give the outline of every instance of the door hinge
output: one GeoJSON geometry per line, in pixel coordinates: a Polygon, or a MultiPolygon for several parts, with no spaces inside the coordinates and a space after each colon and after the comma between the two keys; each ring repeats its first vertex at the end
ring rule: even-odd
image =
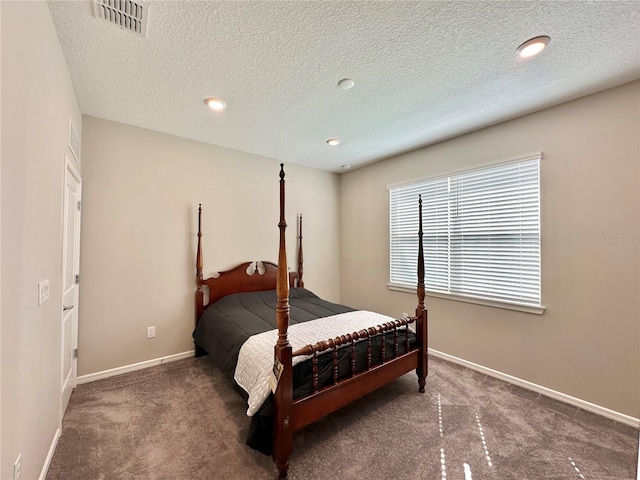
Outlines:
{"type": "Polygon", "coordinates": [[[75,348],[73,351],[73,358],[76,359],[78,358],[78,348],[75,348]]]}
{"type": "Polygon", "coordinates": [[[79,212],[81,210],[81,206],[82,202],[81,201],[77,201],[77,208],[79,212]]]}
{"type": "Polygon", "coordinates": [[[80,283],[80,276],[81,275],[77,274],[75,276],[75,283],[78,284],[80,283]]]}

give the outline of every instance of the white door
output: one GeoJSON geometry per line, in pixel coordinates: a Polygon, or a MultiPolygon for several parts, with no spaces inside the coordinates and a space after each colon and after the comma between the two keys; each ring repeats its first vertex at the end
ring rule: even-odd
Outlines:
{"type": "Polygon", "coordinates": [[[72,392],[76,383],[77,361],[77,342],[79,271],[80,218],[81,178],[67,157],[66,159],[63,224],[63,260],[62,283],[62,301],[63,309],[61,319],[61,419],[66,409],[72,392]]]}

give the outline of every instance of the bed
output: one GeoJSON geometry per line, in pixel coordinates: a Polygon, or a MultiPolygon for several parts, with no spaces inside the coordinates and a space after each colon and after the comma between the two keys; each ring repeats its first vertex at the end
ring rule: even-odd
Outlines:
{"type": "Polygon", "coordinates": [[[302,217],[298,218],[298,263],[296,272],[288,272],[285,239],[285,172],[281,163],[280,174],[280,207],[278,263],[252,261],[243,263],[214,277],[203,279],[202,232],[201,226],[202,206],[198,211],[198,237],[196,261],[196,290],[195,297],[196,327],[193,334],[197,355],[209,354],[216,365],[233,381],[238,391],[246,399],[251,420],[247,445],[272,456],[278,470],[279,479],[286,479],[293,445],[293,433],[412,370],[416,369],[419,392],[424,393],[427,373],[427,312],[424,302],[424,259],[422,243],[422,204],[419,198],[417,307],[413,316],[396,319],[325,301],[303,286],[302,217]],[[205,286],[208,290],[208,301],[205,302],[205,286]]]}

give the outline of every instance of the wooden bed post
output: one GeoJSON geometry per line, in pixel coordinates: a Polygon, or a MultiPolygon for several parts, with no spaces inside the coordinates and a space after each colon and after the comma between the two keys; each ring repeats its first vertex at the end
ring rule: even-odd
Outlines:
{"type": "Polygon", "coordinates": [[[283,364],[283,369],[277,389],[274,396],[275,416],[273,430],[273,458],[277,466],[280,479],[286,479],[289,465],[289,458],[292,451],[293,441],[293,425],[291,419],[291,415],[293,399],[292,348],[288,340],[287,333],[289,322],[289,279],[286,256],[286,249],[285,232],[286,228],[285,211],[285,181],[284,164],[280,164],[280,219],[279,226],[280,236],[276,290],[277,294],[276,317],[278,332],[278,339],[274,349],[275,358],[283,364]]]}
{"type": "MultiPolygon", "coordinates": [[[[201,223],[202,209],[201,204],[199,204],[198,215],[198,230],[197,237],[198,235],[196,262],[196,280],[197,288],[195,294],[195,327],[197,327],[198,323],[204,312],[204,299],[202,286],[203,284],[203,274],[202,272],[203,268],[202,247],[201,236],[202,238],[201,223]]],[[[207,355],[207,352],[201,347],[195,344],[195,357],[199,357],[207,355]]]]}
{"type": "Polygon", "coordinates": [[[199,320],[203,313],[203,291],[202,289],[203,275],[202,271],[203,267],[202,250],[201,239],[202,235],[201,228],[201,219],[202,211],[201,204],[199,204],[198,215],[198,234],[196,264],[196,279],[197,289],[195,295],[196,306],[195,311],[195,325],[197,326],[199,320]]]}
{"type": "Polygon", "coordinates": [[[417,270],[418,280],[417,288],[418,304],[416,309],[417,327],[417,335],[420,346],[418,365],[416,372],[418,376],[419,392],[424,393],[425,391],[426,377],[428,373],[428,335],[427,310],[425,307],[425,270],[423,246],[422,207],[422,202],[421,195],[419,195],[419,227],[418,236],[419,238],[417,270]]]}
{"type": "Polygon", "coordinates": [[[299,216],[299,220],[298,253],[298,282],[297,286],[303,288],[304,288],[303,273],[303,250],[302,241],[303,237],[302,232],[302,222],[303,218],[301,213],[299,216]]]}

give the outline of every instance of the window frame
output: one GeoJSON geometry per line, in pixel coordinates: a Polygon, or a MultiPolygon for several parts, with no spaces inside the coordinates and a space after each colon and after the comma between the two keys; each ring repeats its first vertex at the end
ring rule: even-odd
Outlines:
{"type": "Polygon", "coordinates": [[[440,179],[449,179],[456,176],[510,164],[536,160],[539,162],[538,179],[538,221],[539,243],[538,257],[540,300],[540,305],[503,299],[496,299],[473,295],[430,290],[427,285],[425,293],[428,297],[440,298],[492,307],[502,308],[540,315],[544,313],[546,308],[542,302],[542,223],[540,218],[542,209],[541,194],[541,182],[542,152],[533,152],[508,158],[476,165],[470,168],[463,168],[440,174],[404,182],[396,183],[388,185],[389,195],[389,281],[387,285],[390,290],[415,293],[415,286],[391,282],[392,270],[392,231],[391,191],[397,188],[419,186],[428,182],[435,182],[440,179]]]}

